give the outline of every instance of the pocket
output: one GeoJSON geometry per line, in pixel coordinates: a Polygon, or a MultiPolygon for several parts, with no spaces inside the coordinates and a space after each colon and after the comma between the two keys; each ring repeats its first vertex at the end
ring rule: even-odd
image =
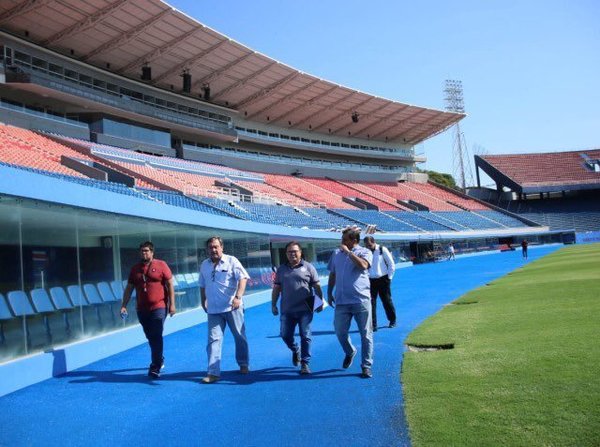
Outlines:
{"type": "Polygon", "coordinates": [[[215,274],[215,282],[216,282],[224,286],[229,287],[233,275],[228,271],[216,271],[215,274]]]}

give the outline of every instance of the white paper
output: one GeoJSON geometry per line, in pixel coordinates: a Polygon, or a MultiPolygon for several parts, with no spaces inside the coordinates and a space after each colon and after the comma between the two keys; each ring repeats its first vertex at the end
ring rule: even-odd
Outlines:
{"type": "Polygon", "coordinates": [[[319,296],[315,295],[313,296],[314,300],[313,311],[315,311],[321,307],[322,306],[323,311],[327,306],[328,308],[328,304],[326,300],[322,300],[319,296]]]}

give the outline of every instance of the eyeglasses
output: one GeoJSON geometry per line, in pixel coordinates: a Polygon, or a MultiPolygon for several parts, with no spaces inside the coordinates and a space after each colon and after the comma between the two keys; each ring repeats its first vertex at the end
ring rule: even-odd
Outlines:
{"type": "Polygon", "coordinates": [[[298,253],[300,251],[298,250],[290,250],[285,253],[290,254],[298,253]]]}

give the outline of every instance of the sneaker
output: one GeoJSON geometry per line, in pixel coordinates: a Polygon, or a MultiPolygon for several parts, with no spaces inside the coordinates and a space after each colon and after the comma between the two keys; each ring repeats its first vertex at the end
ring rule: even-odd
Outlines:
{"type": "Polygon", "coordinates": [[[373,377],[371,369],[366,367],[363,367],[361,376],[364,378],[371,378],[373,377]]]}
{"type": "Polygon", "coordinates": [[[299,365],[301,361],[300,354],[299,350],[295,350],[297,351],[293,351],[292,356],[292,363],[294,366],[298,366],[299,365]]]}
{"type": "Polygon", "coordinates": [[[301,367],[300,374],[304,375],[308,375],[311,374],[311,371],[307,362],[302,362],[301,367]]]}
{"type": "Polygon", "coordinates": [[[209,374],[206,377],[202,378],[201,382],[205,384],[209,384],[214,383],[220,380],[220,378],[221,377],[209,374]]]}
{"type": "Polygon", "coordinates": [[[395,328],[396,326],[396,322],[394,321],[395,322],[390,322],[388,327],[391,328],[395,328]]]}
{"type": "Polygon", "coordinates": [[[357,350],[355,349],[352,354],[348,355],[345,356],[342,367],[345,369],[349,368],[352,364],[354,358],[357,352],[357,350]]]}
{"type": "Polygon", "coordinates": [[[248,374],[249,372],[249,367],[246,365],[240,367],[239,372],[241,374],[248,374]]]}
{"type": "Polygon", "coordinates": [[[160,370],[161,368],[156,366],[153,364],[152,363],[149,367],[148,374],[149,377],[157,379],[158,378],[160,378],[160,370]]]}

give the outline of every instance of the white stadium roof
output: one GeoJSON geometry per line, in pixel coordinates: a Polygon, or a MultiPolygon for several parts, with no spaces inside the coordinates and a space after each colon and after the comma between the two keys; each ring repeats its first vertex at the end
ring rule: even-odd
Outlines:
{"type": "Polygon", "coordinates": [[[167,89],[181,89],[181,72],[188,70],[192,78],[192,94],[198,97],[204,84],[210,85],[210,102],[238,112],[241,118],[260,123],[333,135],[412,144],[416,144],[441,132],[466,115],[405,104],[368,94],[321,79],[293,68],[257,52],[209,28],[160,0],[1,0],[0,5],[0,29],[74,58],[131,78],[139,79],[142,65],[147,64],[152,68],[152,85],[167,89]],[[355,111],[359,117],[358,123],[351,119],[355,111]]]}

